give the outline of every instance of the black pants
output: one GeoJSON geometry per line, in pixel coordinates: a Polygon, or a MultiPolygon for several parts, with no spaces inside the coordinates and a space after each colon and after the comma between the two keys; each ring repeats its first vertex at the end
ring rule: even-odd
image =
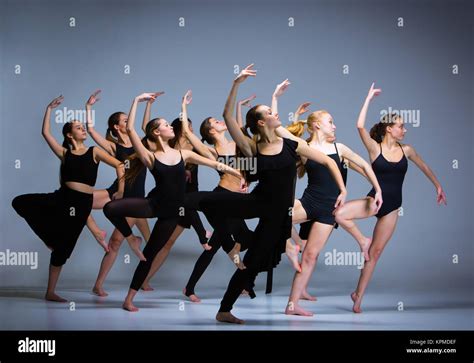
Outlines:
{"type": "MultiPolygon", "coordinates": [[[[155,257],[164,246],[169,239],[178,224],[180,217],[161,217],[159,216],[154,226],[149,239],[143,251],[146,261],[140,261],[136,269],[131,283],[130,288],[138,291],[145,280],[151,268],[152,263],[155,257]]],[[[131,236],[132,232],[130,227],[126,221],[125,217],[144,218],[151,218],[156,217],[158,213],[153,206],[150,199],[140,198],[124,198],[126,199],[115,200],[108,203],[104,206],[104,212],[106,216],[125,237],[131,236]]]]}
{"type": "Polygon", "coordinates": [[[72,253],[79,237],[86,223],[92,208],[93,198],[93,194],[89,194],[73,190],[63,185],[60,189],[52,193],[40,193],[20,195],[14,198],[12,202],[12,206],[19,215],[24,218],[34,232],[47,246],[53,249],[50,260],[50,264],[54,266],[63,266],[72,253]]]}
{"type": "Polygon", "coordinates": [[[237,270],[230,281],[219,311],[230,311],[243,289],[253,290],[255,278],[262,271],[267,271],[278,264],[285,249],[285,243],[291,232],[291,218],[289,214],[291,205],[288,209],[280,203],[273,201],[265,201],[256,194],[222,193],[216,193],[213,195],[209,195],[202,199],[200,203],[202,209],[214,229],[218,232],[223,244],[230,243],[231,235],[226,219],[231,217],[245,219],[259,218],[259,222],[255,230],[252,241],[244,258],[245,270],[237,270]]]}
{"type": "MultiPolygon", "coordinates": [[[[212,247],[211,250],[204,250],[196,262],[194,268],[186,286],[186,295],[190,295],[195,293],[194,289],[197,283],[211,262],[214,256],[222,246],[218,231],[214,231],[213,235],[209,241],[209,245],[212,247]]],[[[224,247],[223,248],[226,253],[230,252],[234,245],[234,241],[240,243],[242,251],[247,249],[253,237],[253,233],[246,224],[244,219],[238,218],[230,218],[226,221],[229,231],[233,235],[233,240],[231,244],[224,247]]],[[[212,192],[227,193],[234,193],[224,188],[218,186],[212,192]]],[[[208,194],[201,194],[201,200],[208,194]]]]}

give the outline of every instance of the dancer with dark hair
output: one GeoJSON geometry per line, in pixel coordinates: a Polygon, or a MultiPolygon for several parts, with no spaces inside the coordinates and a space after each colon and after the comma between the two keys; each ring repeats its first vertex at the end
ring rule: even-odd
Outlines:
{"type": "Polygon", "coordinates": [[[209,221],[224,243],[229,243],[231,235],[225,222],[225,218],[234,217],[247,219],[252,218],[260,218],[254,233],[254,237],[243,260],[243,266],[236,271],[230,281],[216,317],[217,321],[242,324],[244,322],[231,314],[233,305],[245,287],[253,288],[255,279],[259,272],[266,271],[276,266],[281,259],[281,254],[285,251],[286,241],[291,235],[291,218],[293,206],[296,177],[296,163],[299,155],[320,163],[329,169],[338,186],[340,193],[336,200],[335,207],[344,203],[346,191],[341,174],[335,161],[319,151],[309,147],[304,141],[293,136],[293,139],[278,137],[275,130],[282,125],[277,115],[273,114],[272,109],[265,105],[256,105],[247,112],[244,131],[240,128],[233,115],[233,110],[239,85],[249,77],[254,77],[256,73],[252,64],[244,68],[234,81],[224,109],[224,119],[232,137],[243,154],[249,157],[256,156],[259,182],[250,194],[240,194],[214,193],[201,200],[201,206],[209,221]],[[253,139],[246,135],[247,128],[255,135],[253,139]]]}
{"type": "MultiPolygon", "coordinates": [[[[89,98],[86,104],[87,118],[87,128],[90,135],[96,143],[111,155],[124,163],[126,172],[129,168],[131,160],[129,160],[130,156],[135,152],[126,130],[128,115],[122,112],[116,112],[111,115],[108,120],[108,126],[105,139],[100,133],[95,130],[92,114],[92,106],[99,100],[98,96],[101,91],[97,89],[89,98]]],[[[114,229],[108,243],[104,248],[106,252],[102,260],[97,278],[92,291],[99,296],[104,297],[108,295],[103,288],[103,284],[117,257],[119,250],[124,238],[118,229],[114,229]]],[[[142,168],[139,174],[134,181],[125,183],[125,187],[123,193],[123,198],[135,197],[144,198],[145,194],[146,169],[142,168]]],[[[93,209],[103,209],[106,203],[114,199],[119,190],[119,181],[117,178],[109,188],[94,191],[94,198],[93,209]]],[[[127,218],[130,227],[137,226],[145,241],[148,241],[150,234],[149,224],[145,218],[140,219],[136,218],[127,218]]],[[[147,103],[142,124],[142,129],[145,130],[146,124],[150,121],[151,106],[155,99],[150,99],[147,103]]],[[[88,226],[90,228],[95,225],[91,216],[89,217],[88,226]]],[[[158,97],[164,93],[159,92],[154,95],[158,97]]]]}
{"type": "MultiPolygon", "coordinates": [[[[180,218],[178,225],[169,240],[156,256],[153,262],[147,277],[142,286],[143,291],[154,291],[149,282],[161,267],[167,258],[174,244],[186,227],[188,230],[192,225],[204,250],[210,249],[208,242],[211,232],[206,231],[197,211],[193,209],[185,208],[184,216],[180,218]]],[[[177,118],[171,123],[175,136],[169,142],[170,146],[178,150],[186,150],[195,151],[193,147],[185,135],[182,129],[181,120],[177,118]]],[[[198,165],[186,163],[186,194],[198,192],[198,165]]]]}
{"type": "Polygon", "coordinates": [[[12,205],[18,214],[25,219],[31,228],[52,252],[50,263],[48,284],[45,299],[50,301],[63,302],[67,301],[54,292],[63,266],[71,255],[92,208],[94,186],[96,181],[99,161],[102,161],[116,169],[119,181],[124,175],[123,164],[98,147],[88,147],[84,145],[87,135],[84,125],[79,120],[65,123],[62,130],[64,140],[62,145],[58,143],[51,133],[50,128],[51,111],[63,102],[63,95],[54,99],[47,107],[43,121],[42,134],[54,154],[61,160],[60,174],[61,178],[61,188],[52,193],[32,194],[20,195],[13,199],[12,205]]]}
{"type": "Polygon", "coordinates": [[[132,163],[126,178],[133,181],[140,172],[141,168],[146,166],[153,175],[156,185],[146,198],[131,198],[111,201],[104,206],[104,214],[124,236],[132,247],[138,248],[140,244],[140,238],[132,234],[132,230],[126,221],[126,217],[145,218],[158,218],[154,226],[148,242],[144,250],[132,280],[129,291],[123,305],[124,309],[130,311],[138,311],[138,308],[133,305],[133,299],[145,280],[150,270],[154,258],[167,242],[171,236],[184,212],[185,178],[185,162],[209,166],[240,177],[240,173],[236,170],[228,167],[224,164],[209,160],[189,150],[176,150],[169,145],[169,141],[175,137],[173,129],[163,118],[156,118],[147,123],[145,139],[155,143],[156,151],[152,152],[147,147],[148,143],[142,142],[134,129],[135,116],[138,103],[156,97],[154,93],[144,93],[133,100],[126,129],[140,162],[132,163]]]}
{"type": "MultiPolygon", "coordinates": [[[[182,116],[182,126],[183,132],[198,153],[211,160],[218,160],[228,164],[243,164],[238,162],[240,153],[236,146],[235,142],[226,138],[225,134],[227,128],[224,122],[211,117],[206,118],[202,123],[200,128],[202,139],[214,146],[212,148],[206,145],[194,134],[190,124],[188,124],[187,113],[187,105],[191,103],[192,97],[191,91],[188,91],[184,98],[182,116]]],[[[246,250],[252,238],[253,233],[247,226],[243,219],[231,218],[226,221],[233,238],[230,245],[226,246],[222,246],[218,233],[214,233],[209,242],[209,248],[202,253],[196,262],[191,275],[183,291],[184,295],[188,297],[193,302],[200,302],[199,297],[195,293],[195,287],[200,278],[210,264],[214,256],[221,247],[227,252],[230,258],[234,261],[240,251],[246,250]]],[[[213,191],[213,193],[239,193],[246,192],[247,187],[241,185],[241,179],[218,171],[220,178],[219,184],[213,191]]],[[[237,111],[237,119],[240,127],[242,125],[241,114],[241,106],[246,104],[254,98],[253,96],[240,102],[237,111]]],[[[206,192],[190,197],[195,199],[192,203],[200,203],[196,200],[205,196],[206,192]]]]}
{"type": "Polygon", "coordinates": [[[365,263],[356,289],[351,295],[354,304],[352,309],[356,313],[361,313],[361,302],[376,265],[386,245],[394,233],[398,217],[398,211],[402,204],[402,186],[408,166],[408,159],[414,162],[417,167],[426,175],[436,188],[436,197],[438,205],[446,204],[446,196],[441,185],[433,172],[417,153],[412,146],[400,143],[404,138],[406,131],[402,117],[397,114],[386,114],[381,121],[373,126],[369,133],[365,128],[366,117],[369,105],[373,98],[381,93],[381,89],[376,89],[372,83],[359,115],[357,126],[361,139],[369,154],[373,169],[381,186],[383,202],[382,208],[377,211],[374,204],[375,189],[371,190],[365,199],[350,201],[335,212],[336,221],[358,241],[366,239],[352,220],[374,216],[378,217],[373,232],[372,242],[369,251],[370,260],[365,263]]]}

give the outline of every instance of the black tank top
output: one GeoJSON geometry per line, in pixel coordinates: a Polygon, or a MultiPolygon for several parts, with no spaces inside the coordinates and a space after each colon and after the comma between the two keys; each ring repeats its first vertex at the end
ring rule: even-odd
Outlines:
{"type": "Polygon", "coordinates": [[[294,197],[296,178],[296,164],[298,157],[296,151],[298,143],[290,139],[284,138],[281,152],[274,155],[269,155],[261,154],[258,150],[258,143],[257,146],[257,162],[258,178],[259,182],[252,192],[263,199],[268,203],[288,207],[292,207],[294,202],[294,197]]]}
{"type": "Polygon", "coordinates": [[[85,153],[81,155],[76,155],[72,153],[70,149],[67,149],[61,169],[61,179],[63,183],[68,182],[77,182],[86,184],[92,186],[94,186],[96,182],[98,169],[98,163],[95,162],[93,156],[93,147],[89,147],[85,153]]]}
{"type": "Polygon", "coordinates": [[[180,150],[181,159],[176,165],[168,165],[161,162],[155,156],[153,168],[150,171],[154,178],[156,186],[151,190],[147,197],[147,198],[151,199],[152,203],[157,210],[157,216],[168,217],[178,216],[184,205],[184,198],[186,186],[185,164],[181,152],[180,150]]]}
{"type": "MultiPolygon", "coordinates": [[[[321,200],[327,199],[332,201],[336,199],[340,193],[339,188],[328,168],[323,165],[312,160],[308,159],[305,166],[308,176],[308,184],[307,189],[313,195],[321,200]]],[[[327,154],[327,156],[333,159],[338,166],[345,185],[347,180],[347,170],[343,165],[340,159],[336,143],[334,145],[337,153],[331,154],[327,154]]]]}

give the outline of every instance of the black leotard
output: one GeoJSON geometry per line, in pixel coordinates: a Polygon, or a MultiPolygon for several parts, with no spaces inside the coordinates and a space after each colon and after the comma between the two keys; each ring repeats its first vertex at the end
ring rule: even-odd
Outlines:
{"type": "MultiPolygon", "coordinates": [[[[308,184],[300,201],[306,212],[309,221],[301,224],[300,233],[300,237],[304,239],[308,238],[311,227],[314,222],[333,225],[337,228],[334,214],[333,216],[334,205],[340,192],[338,186],[328,168],[308,158],[305,166],[308,176],[308,184]]],[[[334,144],[337,153],[327,155],[335,161],[339,168],[345,185],[347,180],[347,170],[341,161],[337,148],[336,143],[334,144]]]]}
{"type": "MultiPolygon", "coordinates": [[[[398,209],[402,204],[402,187],[404,179],[408,166],[408,161],[401,145],[399,145],[403,152],[403,156],[401,160],[397,162],[390,162],[383,156],[381,143],[380,145],[380,153],[376,159],[372,163],[372,167],[382,190],[382,195],[383,203],[379,211],[376,216],[379,218],[384,216],[393,211],[398,209]]],[[[374,188],[366,195],[373,197],[375,196],[375,189],[374,188]]]]}

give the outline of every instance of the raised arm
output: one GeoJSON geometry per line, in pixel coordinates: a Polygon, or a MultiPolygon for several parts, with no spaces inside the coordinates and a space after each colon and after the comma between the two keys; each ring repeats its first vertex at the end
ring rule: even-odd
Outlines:
{"type": "Polygon", "coordinates": [[[243,69],[233,82],[232,87],[225,105],[223,115],[226,125],[231,136],[236,143],[237,146],[245,156],[250,157],[255,154],[256,147],[255,142],[244,134],[238,124],[233,115],[239,85],[250,76],[253,77],[256,75],[256,70],[253,70],[253,64],[251,64],[243,69]]]}
{"type": "Polygon", "coordinates": [[[376,193],[374,197],[377,207],[377,213],[383,203],[382,198],[382,191],[374,172],[371,166],[361,157],[350,149],[350,148],[343,144],[338,143],[337,146],[341,156],[345,159],[349,160],[350,163],[355,165],[360,168],[364,172],[360,174],[365,176],[373,186],[376,193]]]}
{"type": "MultiPolygon", "coordinates": [[[[302,141],[302,139],[294,135],[284,127],[283,126],[279,126],[276,130],[277,135],[281,137],[289,138],[293,140],[298,142],[302,141]]],[[[309,111],[308,108],[311,103],[309,102],[305,102],[298,106],[297,110],[296,110],[294,115],[295,115],[294,119],[292,123],[297,123],[300,115],[305,113],[309,111]]],[[[274,106],[276,110],[277,108],[277,101],[273,102],[272,103],[272,114],[273,112],[273,108],[274,106]]],[[[278,85],[277,88],[278,90],[278,85]]]]}
{"type": "Polygon", "coordinates": [[[184,96],[183,95],[181,113],[182,129],[184,134],[191,143],[195,150],[201,155],[207,158],[212,160],[216,160],[217,156],[218,155],[214,155],[208,147],[191,131],[189,127],[189,123],[187,113],[187,107],[192,101],[192,91],[188,90],[184,96]]]}
{"type": "Polygon", "coordinates": [[[242,106],[245,106],[251,108],[250,102],[256,98],[256,95],[251,95],[251,96],[245,99],[238,101],[237,106],[236,112],[236,116],[237,122],[240,128],[244,127],[243,126],[242,110],[242,106]]]}
{"type": "Polygon", "coordinates": [[[235,176],[235,177],[243,179],[241,172],[223,163],[219,162],[215,160],[211,160],[200,155],[192,151],[183,149],[181,151],[184,159],[186,163],[196,164],[201,165],[207,166],[231,175],[235,176]]]}
{"type": "Polygon", "coordinates": [[[442,187],[431,168],[427,165],[417,153],[413,147],[409,145],[403,145],[403,149],[406,155],[428,178],[432,182],[436,189],[437,195],[437,203],[440,204],[445,203],[443,204],[447,205],[447,201],[445,193],[442,187]]]}
{"type": "Polygon", "coordinates": [[[47,107],[45,113],[42,126],[42,135],[51,149],[54,153],[59,159],[63,160],[64,154],[66,150],[62,145],[58,143],[56,139],[52,135],[50,129],[50,122],[51,114],[52,110],[60,105],[64,98],[62,95],[53,100],[47,107]]]}
{"type": "Polygon", "coordinates": [[[368,109],[369,105],[373,98],[377,96],[381,93],[381,89],[374,89],[374,83],[372,83],[359,115],[357,122],[357,128],[360,136],[364,144],[370,155],[375,155],[378,151],[378,146],[376,141],[370,137],[370,133],[366,130],[365,125],[367,114],[368,109]]]}
{"type": "Polygon", "coordinates": [[[123,197],[124,190],[125,184],[125,180],[124,176],[125,172],[124,164],[100,148],[94,147],[94,156],[95,160],[104,162],[110,166],[115,167],[116,171],[118,183],[118,191],[114,194],[112,199],[119,199],[123,197]]]}
{"type": "MultiPolygon", "coordinates": [[[[147,102],[143,118],[142,123],[142,130],[145,134],[146,132],[146,126],[150,120],[151,118],[151,106],[154,102],[156,98],[150,98],[147,102]]],[[[156,97],[158,97],[164,94],[166,92],[159,92],[155,93],[156,97]]]]}
{"type": "Polygon", "coordinates": [[[134,128],[137,106],[139,102],[146,101],[152,98],[156,98],[155,93],[144,93],[134,98],[128,117],[127,126],[127,132],[130,138],[130,140],[141,161],[146,167],[150,169],[153,165],[154,160],[154,156],[152,152],[145,147],[142,143],[140,138],[134,128]]]}
{"type": "Polygon", "coordinates": [[[290,83],[288,79],[285,79],[284,81],[277,85],[272,96],[271,108],[273,116],[278,114],[278,99],[286,90],[291,83],[290,83]]]}
{"type": "Polygon", "coordinates": [[[317,162],[328,168],[337,185],[340,190],[340,193],[337,199],[335,204],[335,208],[344,204],[347,193],[342,176],[338,167],[335,161],[325,154],[307,145],[305,141],[301,140],[298,144],[297,151],[300,155],[317,162]]]}
{"type": "Polygon", "coordinates": [[[94,121],[92,115],[92,106],[101,99],[97,97],[100,94],[101,90],[96,90],[89,98],[86,103],[87,130],[88,132],[96,143],[111,155],[114,156],[116,151],[115,147],[115,143],[112,142],[106,139],[99,133],[95,130],[94,125],[94,121]]]}

